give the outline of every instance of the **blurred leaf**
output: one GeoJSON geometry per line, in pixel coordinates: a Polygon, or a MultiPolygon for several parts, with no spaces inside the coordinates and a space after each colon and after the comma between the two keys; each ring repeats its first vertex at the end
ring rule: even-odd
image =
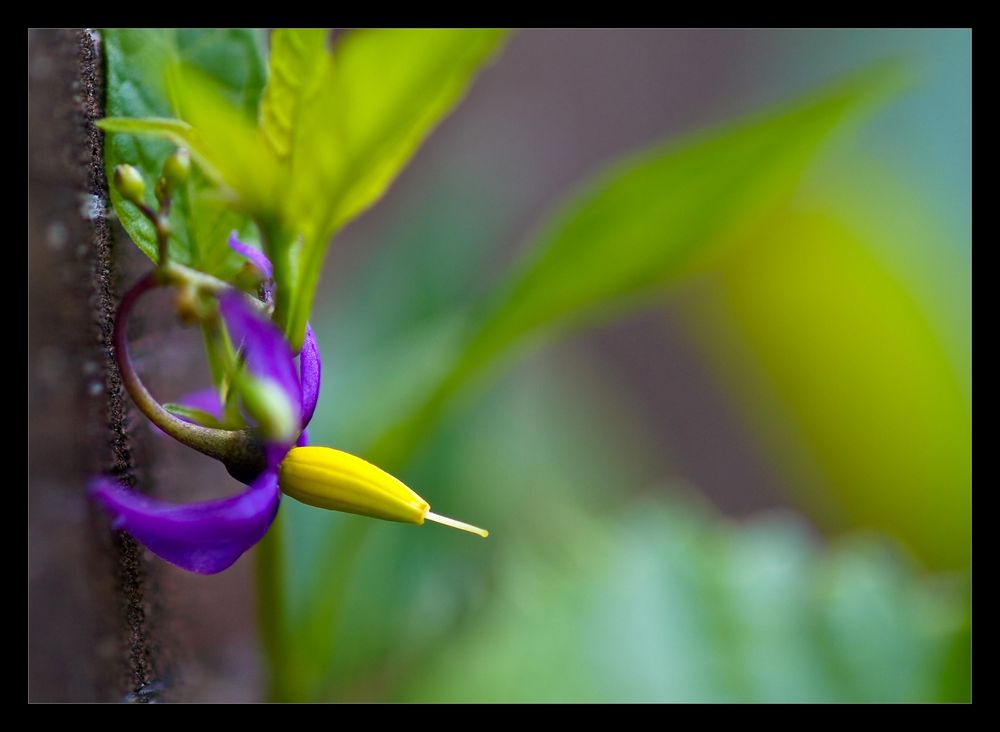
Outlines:
{"type": "Polygon", "coordinates": [[[704,261],[707,252],[727,235],[752,227],[789,196],[820,144],[841,124],[868,103],[883,98],[888,88],[885,68],[839,84],[787,108],[714,133],[702,133],[686,141],[673,142],[620,163],[591,182],[544,226],[531,255],[517,268],[502,289],[470,347],[466,360],[475,365],[530,331],[569,325],[604,315],[604,311],[626,300],[669,285],[704,261]]]}
{"type": "Polygon", "coordinates": [[[329,33],[326,29],[275,29],[271,36],[271,47],[269,59],[269,80],[261,102],[260,125],[265,137],[279,158],[283,160],[290,156],[299,115],[303,112],[302,101],[317,70],[322,67],[326,41],[329,33]]]}
{"type": "Polygon", "coordinates": [[[324,54],[299,98],[292,142],[289,190],[283,198],[285,227],[305,239],[291,261],[275,260],[279,280],[295,281],[294,288],[279,289],[276,314],[294,343],[301,342],[328,241],[335,231],[375,203],[433,128],[458,102],[477,70],[486,62],[505,33],[495,30],[361,30],[346,32],[331,53],[324,54]]]}
{"type": "Polygon", "coordinates": [[[971,378],[969,318],[971,307],[968,273],[953,272],[928,256],[952,235],[936,227],[919,200],[899,198],[898,185],[882,175],[873,186],[861,164],[850,165],[849,198],[829,185],[782,212],[735,250],[734,255],[686,306],[689,328],[746,409],[754,434],[761,438],[803,500],[820,520],[836,528],[862,526],[892,532],[932,567],[968,567],[971,555],[971,378]],[[863,210],[850,201],[861,190],[869,200],[863,210]],[[920,261],[929,271],[914,274],[920,261]]]}
{"type": "Polygon", "coordinates": [[[918,579],[910,568],[875,542],[858,541],[822,554],[797,522],[775,517],[740,528],[715,526],[707,517],[676,506],[649,504],[574,538],[571,556],[562,561],[538,563],[525,556],[512,556],[482,617],[408,670],[394,699],[406,701],[461,702],[865,702],[968,701],[969,686],[941,683],[945,677],[968,679],[968,669],[955,660],[954,647],[965,642],[966,586],[918,579]]]}
{"type": "Polygon", "coordinates": [[[237,194],[231,202],[242,212],[258,221],[266,221],[277,217],[285,184],[279,161],[265,140],[264,134],[258,126],[255,111],[251,113],[232,102],[227,96],[225,87],[193,65],[181,62],[171,64],[167,69],[167,78],[181,118],[193,126],[197,147],[191,151],[203,155],[208,169],[217,173],[217,182],[237,194]]]}
{"type": "Polygon", "coordinates": [[[404,416],[374,448],[375,459],[392,468],[403,460],[454,393],[479,372],[529,336],[542,337],[614,315],[657,294],[716,259],[722,246],[741,232],[753,229],[789,196],[821,143],[862,108],[886,97],[897,86],[897,67],[878,67],[781,110],[722,130],[675,142],[617,164],[591,182],[545,226],[535,245],[474,319],[462,353],[415,411],[404,416]]]}
{"type": "Polygon", "coordinates": [[[105,131],[119,133],[157,135],[169,140],[176,145],[191,145],[196,142],[196,138],[190,125],[180,120],[171,118],[151,118],[108,117],[97,121],[97,125],[105,131]]]}
{"type": "MultiPolygon", "coordinates": [[[[229,101],[243,109],[255,109],[265,79],[260,35],[255,31],[242,29],[106,29],[102,34],[107,70],[107,116],[113,118],[102,125],[112,134],[105,134],[105,165],[110,179],[115,166],[124,162],[137,166],[146,179],[148,203],[154,203],[154,185],[174,145],[189,145],[198,162],[205,164],[212,156],[204,140],[192,137],[190,127],[173,118],[179,116],[178,100],[172,96],[165,77],[165,70],[179,63],[188,64],[214,80],[229,101]]],[[[247,219],[224,208],[204,174],[216,172],[209,167],[202,171],[195,171],[189,183],[176,193],[171,213],[171,256],[180,262],[227,279],[238,269],[242,261],[227,245],[228,232],[237,228],[245,238],[255,238],[247,219]]],[[[154,262],[157,256],[156,236],[152,225],[130,204],[122,200],[112,184],[111,199],[118,216],[130,237],[154,262]]]]}

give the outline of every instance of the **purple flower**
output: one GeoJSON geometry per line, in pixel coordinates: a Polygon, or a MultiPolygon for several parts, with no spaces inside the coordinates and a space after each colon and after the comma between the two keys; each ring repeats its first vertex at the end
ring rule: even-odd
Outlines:
{"type": "MultiPolygon", "coordinates": [[[[283,458],[296,443],[305,444],[305,428],[314,413],[320,384],[321,360],[312,329],[308,327],[297,369],[291,351],[277,327],[253,313],[243,302],[243,295],[234,292],[221,298],[220,306],[234,342],[243,344],[248,371],[256,378],[276,385],[298,417],[302,432],[285,441],[271,442],[265,445],[267,467],[239,496],[187,505],[176,505],[127,490],[116,480],[106,477],[97,478],[91,484],[92,495],[112,514],[114,528],[125,530],[161,558],[185,569],[202,574],[213,574],[226,569],[264,536],[278,511],[280,495],[278,473],[283,458]]],[[[207,412],[221,416],[221,405],[216,391],[203,390],[183,400],[207,412]]]]}
{"type": "MultiPolygon", "coordinates": [[[[276,516],[282,491],[310,505],[396,521],[421,524],[427,519],[485,536],[484,530],[430,512],[427,502],[394,477],[358,457],[330,448],[307,446],[306,428],[317,406],[322,366],[313,330],[308,325],[298,363],[278,327],[250,309],[243,294],[233,290],[220,296],[220,310],[234,344],[240,347],[248,376],[253,380],[252,393],[260,395],[256,433],[264,454],[262,471],[248,479],[248,488],[238,496],[188,505],[177,505],[130,491],[109,476],[92,480],[91,493],[113,517],[113,527],[126,531],[162,559],[195,573],[212,574],[225,570],[264,536],[276,516]]],[[[221,419],[223,410],[216,390],[202,390],[181,400],[187,405],[221,419]]],[[[263,255],[232,238],[231,246],[252,259],[264,271],[270,271],[270,263],[263,255]]]]}

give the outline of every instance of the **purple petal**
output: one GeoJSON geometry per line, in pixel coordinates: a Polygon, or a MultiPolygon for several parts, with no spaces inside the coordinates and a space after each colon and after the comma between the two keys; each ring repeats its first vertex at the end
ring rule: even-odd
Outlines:
{"type": "Polygon", "coordinates": [[[224,499],[185,505],[172,504],[128,491],[118,481],[105,477],[95,478],[90,485],[91,494],[112,514],[114,528],[125,530],[159,557],[186,570],[202,574],[215,574],[228,568],[246,551],[262,538],[271,524],[278,509],[280,494],[277,482],[277,471],[272,469],[263,473],[240,495],[224,499]]]}
{"type": "Polygon", "coordinates": [[[308,432],[304,427],[298,439],[295,444],[296,447],[304,447],[309,445],[309,441],[308,432]]]}
{"type": "Polygon", "coordinates": [[[241,242],[238,238],[237,232],[235,230],[231,232],[229,240],[229,246],[234,250],[248,259],[258,268],[264,273],[266,279],[271,279],[273,276],[273,269],[272,264],[263,252],[247,244],[241,242]]]}
{"type": "Polygon", "coordinates": [[[178,400],[177,403],[186,407],[203,411],[213,416],[217,419],[221,420],[223,416],[223,406],[218,391],[214,388],[206,388],[185,395],[178,400]]]}
{"type": "Polygon", "coordinates": [[[255,377],[272,381],[284,392],[300,424],[303,396],[292,351],[277,326],[253,312],[244,301],[244,295],[231,290],[220,297],[220,309],[235,345],[242,345],[248,370],[255,377]]]}
{"type": "Polygon", "coordinates": [[[299,356],[302,398],[302,427],[305,428],[311,420],[315,411],[318,399],[321,379],[321,357],[313,331],[307,322],[304,342],[299,356]]]}

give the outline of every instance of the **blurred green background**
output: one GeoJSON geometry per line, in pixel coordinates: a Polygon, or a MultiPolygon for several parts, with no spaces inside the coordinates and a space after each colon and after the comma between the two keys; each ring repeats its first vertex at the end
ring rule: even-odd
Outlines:
{"type": "MultiPolygon", "coordinates": [[[[349,700],[643,701],[960,700],[969,698],[969,584],[971,507],[970,164],[970,32],[961,30],[845,31],[530,31],[518,33],[380,205],[333,243],[314,320],[327,365],[313,441],[382,457],[386,430],[414,448],[399,460],[398,473],[438,510],[490,528],[486,543],[431,527],[417,531],[285,504],[296,642],[289,670],[298,697],[349,700]],[[555,328],[527,340],[461,386],[417,428],[396,423],[418,407],[467,344],[462,333],[484,296],[538,233],[545,212],[609,163],[661,140],[679,140],[818,87],[843,73],[887,57],[903,60],[908,83],[866,114],[842,119],[819,154],[781,164],[769,147],[726,169],[735,147],[712,148],[664,183],[684,203],[674,218],[646,221],[618,214],[603,250],[621,255],[589,264],[579,245],[539,274],[535,306],[555,312],[567,271],[608,282],[648,227],[688,226],[683,235],[711,252],[645,297],[595,309],[584,328],[555,328]],[[697,193],[713,165],[734,181],[725,199],[697,193]],[[730,211],[739,195],[749,201],[744,219],[730,211]]],[[[593,215],[581,235],[597,239],[605,222],[593,215]]],[[[491,331],[498,341],[513,340],[502,323],[491,331]]]]}

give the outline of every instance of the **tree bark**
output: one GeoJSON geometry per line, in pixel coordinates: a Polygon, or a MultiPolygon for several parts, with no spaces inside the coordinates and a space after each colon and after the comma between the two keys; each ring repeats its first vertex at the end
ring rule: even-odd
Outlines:
{"type": "Polygon", "coordinates": [[[82,30],[30,30],[29,36],[29,701],[157,701],[163,688],[156,634],[155,582],[143,551],[127,534],[111,531],[107,520],[86,497],[88,477],[106,472],[133,486],[150,484],[137,476],[133,456],[138,448],[147,466],[147,454],[132,427],[140,423],[122,388],[110,341],[118,287],[103,166],[101,134],[93,124],[103,108],[103,83],[98,35],[82,30]]]}

